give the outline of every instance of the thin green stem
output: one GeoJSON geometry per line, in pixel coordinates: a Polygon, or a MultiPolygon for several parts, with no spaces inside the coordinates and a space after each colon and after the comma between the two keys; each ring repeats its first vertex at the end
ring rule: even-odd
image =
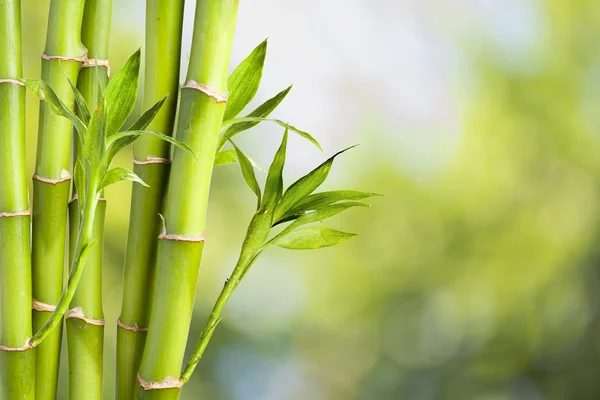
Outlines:
{"type": "MultiPolygon", "coordinates": [[[[50,306],[54,306],[61,297],[63,289],[64,251],[70,176],[68,170],[71,147],[72,124],[67,120],[57,115],[44,102],[40,104],[39,126],[33,197],[32,250],[33,298],[50,306]]],[[[42,59],[42,79],[48,82],[69,108],[73,109],[74,99],[67,77],[73,82],[76,82],[86,49],[81,42],[81,26],[85,0],[51,0],[46,45],[42,59]]],[[[57,329],[50,331],[46,323],[49,315],[48,311],[34,311],[33,320],[34,330],[43,329],[45,341],[36,348],[36,399],[41,400],[56,398],[62,332],[61,319],[54,320],[53,324],[57,329]]]]}
{"type": "Polygon", "coordinates": [[[142,398],[163,399],[179,399],[181,369],[190,323],[204,241],[200,239],[204,236],[209,189],[221,122],[224,114],[225,104],[197,87],[210,87],[215,93],[225,93],[227,88],[227,76],[238,4],[238,0],[199,0],[196,5],[195,23],[190,63],[187,79],[202,85],[194,88],[192,84],[182,90],[180,109],[177,126],[177,139],[187,144],[197,156],[198,160],[179,149],[175,149],[164,211],[166,231],[159,242],[148,335],[140,367],[139,377],[140,387],[138,393],[142,398]],[[160,386],[162,390],[153,390],[160,386]]]}
{"type": "MultiPolygon", "coordinates": [[[[137,387],[136,375],[139,367],[146,338],[146,331],[149,321],[150,294],[155,271],[157,239],[161,228],[157,213],[161,213],[170,165],[167,161],[154,163],[144,163],[149,157],[169,161],[171,154],[169,143],[148,135],[140,138],[134,145],[134,172],[151,187],[147,188],[134,184],[131,202],[131,211],[124,268],[123,300],[117,337],[116,399],[121,400],[129,400],[133,398],[137,387]]],[[[146,25],[145,70],[143,109],[148,109],[167,94],[168,98],[159,113],[148,129],[172,136],[176,113],[180,71],[180,57],[183,20],[184,0],[147,0],[146,5],[146,25]]]]}
{"type": "Polygon", "coordinates": [[[35,364],[34,351],[30,349],[23,351],[6,351],[10,349],[22,348],[28,341],[32,334],[32,310],[30,246],[30,222],[25,159],[25,88],[10,80],[22,78],[21,17],[21,0],[8,0],[0,2],[0,81],[0,161],[0,259],[0,291],[3,297],[0,306],[1,329],[0,334],[0,354],[4,383],[0,389],[0,398],[33,400],[35,396],[35,364]]]}

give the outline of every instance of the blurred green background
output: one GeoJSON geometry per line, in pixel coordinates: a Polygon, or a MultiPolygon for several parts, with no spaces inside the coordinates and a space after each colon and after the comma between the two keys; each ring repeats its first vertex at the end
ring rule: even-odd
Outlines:
{"type": "MultiPolygon", "coordinates": [[[[372,199],[373,208],[349,211],[329,225],[360,234],[357,239],[334,248],[304,253],[271,248],[258,262],[226,308],[226,316],[191,382],[184,388],[184,399],[250,400],[351,399],[480,400],[600,399],[600,271],[600,156],[600,3],[596,0],[305,0],[257,0],[241,2],[232,65],[236,64],[265,37],[271,37],[263,85],[254,103],[260,103],[293,81],[294,91],[275,114],[317,136],[329,154],[350,144],[362,144],[335,164],[326,189],[347,188],[384,193],[385,197],[372,199]]],[[[227,165],[216,170],[210,202],[206,252],[202,265],[190,341],[195,342],[224,280],[229,274],[253,210],[253,200],[236,167],[227,165]]],[[[105,285],[106,341],[106,399],[113,398],[116,320],[120,309],[122,273],[131,186],[122,183],[108,190],[105,285]]],[[[110,63],[116,69],[143,41],[144,4],[142,0],[114,0],[110,63]]],[[[49,1],[23,0],[25,76],[38,77],[49,1]]],[[[268,164],[282,132],[278,127],[262,126],[241,136],[240,143],[263,167],[268,164]]],[[[288,184],[326,157],[295,136],[291,141],[285,178],[288,184]]],[[[38,101],[28,95],[28,161],[33,174],[38,101]]],[[[193,4],[187,5],[183,71],[188,60],[193,4]]],[[[64,354],[60,398],[66,398],[67,366],[64,354]]],[[[130,154],[124,151],[118,163],[130,166],[130,154]]]]}

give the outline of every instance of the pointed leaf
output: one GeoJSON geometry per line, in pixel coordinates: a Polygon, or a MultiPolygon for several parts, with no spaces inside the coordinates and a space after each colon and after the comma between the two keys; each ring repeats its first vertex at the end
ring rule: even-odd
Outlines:
{"type": "Polygon", "coordinates": [[[118,140],[122,138],[129,137],[139,137],[143,135],[150,135],[155,136],[167,142],[172,144],[185,151],[195,158],[197,160],[196,154],[192,150],[188,145],[169,136],[163,134],[159,132],[147,130],[136,130],[130,131],[119,132],[112,135],[106,140],[106,145],[109,146],[118,140]]]}
{"type": "Polygon", "coordinates": [[[356,236],[355,234],[347,233],[323,227],[309,227],[307,228],[297,229],[271,243],[284,248],[296,250],[303,250],[316,249],[336,245],[353,238],[356,236]]]}
{"type": "Polygon", "coordinates": [[[274,157],[273,161],[269,169],[265,185],[264,197],[263,199],[262,208],[269,211],[273,211],[281,198],[283,191],[283,170],[286,158],[286,152],[288,136],[288,130],[286,129],[280,146],[274,157]]]}
{"type": "Polygon", "coordinates": [[[326,161],[306,175],[298,180],[287,189],[282,198],[275,211],[273,221],[280,221],[290,210],[311,193],[324,182],[330,170],[334,160],[337,156],[353,147],[353,146],[335,154],[326,161]]]}
{"type": "Polygon", "coordinates": [[[249,188],[256,194],[257,198],[257,209],[260,208],[261,200],[261,192],[260,187],[256,178],[253,167],[249,160],[243,152],[232,142],[232,144],[234,147],[243,176],[249,188]]]}
{"type": "Polygon", "coordinates": [[[135,182],[139,183],[144,186],[149,187],[141,178],[131,171],[121,167],[116,167],[106,172],[99,186],[98,191],[99,192],[106,187],[112,184],[122,181],[126,180],[135,182]]]}
{"type": "Polygon", "coordinates": [[[243,117],[245,118],[233,119],[229,120],[222,125],[225,127],[230,126],[234,127],[239,124],[245,124],[249,122],[256,122],[258,123],[264,121],[273,122],[294,132],[313,143],[319,150],[324,151],[316,139],[308,133],[299,129],[280,120],[274,119],[268,119],[260,117],[243,117]]]}
{"type": "Polygon", "coordinates": [[[240,63],[230,76],[227,84],[229,95],[223,119],[225,120],[236,117],[254,97],[258,90],[261,80],[267,47],[267,39],[255,48],[249,56],[240,63]]]}
{"type": "Polygon", "coordinates": [[[91,118],[88,130],[84,138],[83,154],[85,159],[95,166],[101,159],[104,154],[105,148],[106,132],[108,120],[107,119],[107,107],[106,99],[102,98],[99,102],[91,118]]]}
{"type": "Polygon", "coordinates": [[[308,196],[302,200],[295,206],[283,217],[284,219],[290,216],[313,210],[317,210],[321,208],[341,201],[352,200],[359,200],[376,196],[381,196],[380,194],[363,192],[348,190],[340,190],[336,191],[331,191],[313,194],[308,196]]]}
{"type": "Polygon", "coordinates": [[[85,200],[87,199],[86,194],[86,180],[85,171],[81,160],[78,156],[75,166],[74,171],[74,178],[75,186],[77,190],[78,197],[80,198],[79,205],[79,209],[83,210],[85,200]]]}
{"type": "MultiPolygon", "coordinates": [[[[262,104],[246,117],[260,117],[265,118],[280,104],[287,95],[291,89],[291,85],[279,93],[262,104]]],[[[251,128],[257,125],[261,121],[250,121],[248,122],[236,124],[232,126],[228,125],[229,127],[220,140],[218,149],[222,148],[226,143],[228,138],[230,138],[243,131],[251,128]]],[[[227,125],[227,120],[223,122],[227,125]]]]}
{"type": "Polygon", "coordinates": [[[166,95],[149,109],[128,128],[127,131],[140,130],[145,130],[151,123],[157,115],[161,109],[167,99],[168,95],[166,95]]]}
{"type": "Polygon", "coordinates": [[[107,127],[106,131],[108,136],[112,135],[118,132],[121,127],[133,110],[137,96],[141,53],[139,49],[126,61],[124,66],[120,69],[110,81],[105,92],[105,97],[107,104],[107,127]]]}
{"type": "Polygon", "coordinates": [[[22,81],[40,100],[44,100],[49,106],[53,112],[60,116],[64,117],[70,120],[73,124],[81,138],[87,130],[87,126],[66,106],[51,87],[45,81],[34,79],[23,79],[22,81]]]}
{"type": "Polygon", "coordinates": [[[77,110],[81,116],[85,124],[89,124],[91,116],[88,106],[80,91],[77,88],[65,74],[65,78],[66,78],[69,84],[74,95],[75,101],[77,106],[77,110]]]}

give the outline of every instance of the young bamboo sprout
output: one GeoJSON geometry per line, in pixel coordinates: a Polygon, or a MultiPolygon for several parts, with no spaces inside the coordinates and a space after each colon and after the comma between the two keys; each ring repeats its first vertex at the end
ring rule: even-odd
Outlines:
{"type": "MultiPolygon", "coordinates": [[[[69,397],[75,399],[84,398],[89,400],[102,399],[104,320],[102,305],[102,259],[104,222],[106,203],[101,196],[96,209],[92,240],[98,240],[97,244],[92,248],[79,285],[72,300],[66,321],[69,363],[69,397]]],[[[77,86],[86,104],[78,108],[78,115],[84,120],[89,120],[89,116],[84,115],[86,106],[94,110],[108,82],[109,67],[107,59],[112,4],[112,0],[87,0],[85,4],[82,31],[82,41],[88,50],[87,59],[80,73],[77,86]]],[[[70,258],[73,261],[80,221],[78,196],[74,185],[72,199],[69,206],[70,258]]],[[[82,151],[81,146],[76,145],[74,151],[74,162],[82,151]]]]}
{"type": "MultiPolygon", "coordinates": [[[[169,144],[157,138],[148,136],[137,141],[134,148],[134,172],[150,185],[149,189],[137,185],[133,187],[124,272],[122,308],[118,323],[117,348],[116,398],[126,400],[132,399],[137,389],[136,375],[138,370],[146,337],[149,317],[148,312],[160,225],[157,216],[161,211],[170,163],[171,153],[169,144]]],[[[148,107],[167,96],[160,114],[156,116],[150,128],[171,136],[175,120],[179,85],[180,55],[184,0],[148,0],[146,4],[146,26],[145,71],[143,106],[148,107]]]]}
{"type": "Polygon", "coordinates": [[[0,183],[0,268],[2,301],[0,305],[2,331],[0,333],[0,355],[4,375],[0,398],[33,400],[35,396],[35,365],[34,350],[27,347],[32,334],[31,298],[30,223],[30,211],[27,185],[25,159],[25,89],[19,79],[22,78],[21,21],[21,0],[0,1],[0,84],[0,183]]]}
{"type": "MultiPolygon", "coordinates": [[[[39,330],[45,323],[60,298],[63,288],[63,280],[65,235],[70,177],[68,169],[71,146],[71,122],[54,114],[46,103],[40,104],[38,143],[33,189],[32,246],[32,263],[34,310],[33,321],[34,331],[39,330]]],[[[67,79],[76,82],[81,65],[85,59],[86,51],[80,40],[84,0],[51,0],[46,45],[42,58],[42,79],[52,86],[56,92],[63,100],[69,110],[73,110],[74,98],[67,79]]],[[[62,330],[62,325],[52,333],[43,344],[36,349],[36,399],[52,399],[56,398],[62,330]]]]}
{"type": "Polygon", "coordinates": [[[180,109],[177,125],[177,138],[189,145],[198,157],[198,161],[175,148],[164,210],[165,226],[159,238],[155,278],[148,334],[138,376],[140,397],[145,398],[167,399],[179,397],[181,383],[179,379],[189,327],[203,246],[208,196],[214,160],[227,97],[227,75],[238,4],[238,0],[197,0],[195,22],[190,62],[186,83],[182,88],[180,109]]]}

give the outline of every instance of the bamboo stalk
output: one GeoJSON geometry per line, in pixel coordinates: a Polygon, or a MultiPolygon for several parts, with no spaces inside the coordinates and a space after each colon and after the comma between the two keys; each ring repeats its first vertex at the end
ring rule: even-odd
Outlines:
{"type": "MultiPolygon", "coordinates": [[[[72,126],[69,121],[53,113],[47,104],[43,102],[40,106],[38,144],[34,179],[32,245],[33,298],[51,307],[57,304],[62,293],[63,281],[65,235],[70,176],[68,169],[71,144],[71,134],[72,126]]],[[[84,5],[84,0],[51,0],[46,45],[42,59],[42,79],[50,84],[68,107],[73,108],[74,98],[65,74],[71,81],[76,82],[86,51],[81,42],[80,34],[84,5]]],[[[36,399],[56,399],[62,329],[59,325],[36,349],[36,399]]],[[[38,331],[50,316],[49,311],[34,311],[33,320],[34,330],[38,331]]]]}
{"type": "Polygon", "coordinates": [[[25,89],[15,80],[22,77],[21,10],[21,0],[0,1],[0,84],[0,161],[0,224],[0,280],[2,295],[1,311],[2,327],[0,334],[0,347],[4,374],[4,382],[0,395],[3,399],[35,399],[35,364],[34,351],[30,349],[23,351],[9,351],[24,347],[32,336],[31,299],[30,224],[29,199],[27,189],[25,158],[25,89]]]}
{"type": "MultiPolygon", "coordinates": [[[[102,276],[104,223],[106,204],[105,199],[100,199],[95,215],[92,240],[98,239],[98,242],[91,251],[78,287],[72,300],[66,322],[69,360],[69,396],[73,399],[102,399],[104,322],[104,316],[102,306],[102,276]]],[[[99,89],[103,90],[107,87],[109,68],[107,59],[109,41],[112,0],[87,0],[83,14],[82,41],[88,50],[87,58],[80,73],[77,86],[87,104],[91,109],[95,109],[99,95],[99,89]]],[[[75,195],[69,206],[70,259],[72,263],[75,251],[78,229],[80,224],[79,201],[75,195]]],[[[78,145],[74,152],[74,161],[81,150],[78,145]]],[[[76,194],[75,185],[72,191],[76,194]]]]}
{"type": "MultiPolygon", "coordinates": [[[[136,374],[138,370],[146,337],[149,317],[148,307],[156,258],[157,238],[160,231],[160,226],[157,214],[161,211],[170,163],[170,147],[168,143],[157,138],[147,136],[139,139],[134,146],[134,172],[150,185],[149,189],[134,184],[132,195],[130,218],[124,271],[123,300],[117,335],[117,355],[116,398],[126,400],[133,399],[137,386],[136,374]]],[[[184,0],[148,0],[146,6],[145,76],[144,88],[143,109],[148,109],[167,94],[168,97],[161,111],[150,126],[149,129],[171,136],[175,120],[179,80],[181,39],[183,20],[184,0]]]]}
{"type": "Polygon", "coordinates": [[[177,126],[177,138],[187,144],[196,154],[199,161],[177,149],[175,150],[165,205],[165,227],[159,238],[156,271],[152,300],[149,330],[138,377],[140,397],[151,399],[179,399],[182,382],[179,378],[188,334],[204,240],[206,213],[213,164],[226,102],[227,76],[238,4],[238,0],[197,0],[195,22],[190,63],[186,85],[182,88],[180,109],[177,126]]]}

